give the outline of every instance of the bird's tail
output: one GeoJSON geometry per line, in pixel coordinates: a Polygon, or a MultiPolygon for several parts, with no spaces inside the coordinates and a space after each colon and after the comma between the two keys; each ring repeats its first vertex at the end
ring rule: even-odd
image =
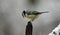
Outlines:
{"type": "Polygon", "coordinates": [[[48,11],[44,11],[46,12],[41,12],[38,14],[48,13],[48,11]]]}

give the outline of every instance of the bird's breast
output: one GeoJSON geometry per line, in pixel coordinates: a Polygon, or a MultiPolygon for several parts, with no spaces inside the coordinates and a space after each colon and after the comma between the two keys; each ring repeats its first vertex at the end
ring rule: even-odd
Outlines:
{"type": "Polygon", "coordinates": [[[36,18],[38,16],[36,15],[27,15],[26,13],[26,17],[32,20],[36,18]]]}

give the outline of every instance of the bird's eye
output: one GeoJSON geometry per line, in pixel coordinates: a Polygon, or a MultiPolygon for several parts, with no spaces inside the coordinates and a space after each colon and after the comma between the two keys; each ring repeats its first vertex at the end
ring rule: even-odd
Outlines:
{"type": "Polygon", "coordinates": [[[53,34],[56,34],[56,32],[53,32],[53,34]]]}

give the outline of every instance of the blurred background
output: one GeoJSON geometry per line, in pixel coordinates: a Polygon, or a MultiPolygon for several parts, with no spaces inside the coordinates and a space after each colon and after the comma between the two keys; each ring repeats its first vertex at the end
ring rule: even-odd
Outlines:
{"type": "Polygon", "coordinates": [[[9,35],[25,35],[25,29],[26,27],[25,26],[27,25],[28,19],[23,18],[22,15],[21,15],[23,10],[26,10],[30,8],[32,9],[40,12],[45,11],[49,11],[49,13],[44,14],[40,15],[38,19],[37,19],[32,23],[33,25],[33,35],[47,35],[51,32],[52,32],[53,29],[59,24],[60,20],[60,0],[39,0],[35,2],[38,4],[34,5],[32,3],[32,5],[27,1],[29,0],[0,0],[0,35],[6,35],[6,34],[9,35]],[[8,33],[9,34],[7,34],[7,33],[8,33]]]}

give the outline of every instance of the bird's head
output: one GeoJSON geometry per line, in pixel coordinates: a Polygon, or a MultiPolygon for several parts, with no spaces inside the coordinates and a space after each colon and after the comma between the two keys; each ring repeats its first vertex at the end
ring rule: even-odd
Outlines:
{"type": "Polygon", "coordinates": [[[25,10],[22,12],[22,16],[25,17],[26,11],[25,10]]]}

